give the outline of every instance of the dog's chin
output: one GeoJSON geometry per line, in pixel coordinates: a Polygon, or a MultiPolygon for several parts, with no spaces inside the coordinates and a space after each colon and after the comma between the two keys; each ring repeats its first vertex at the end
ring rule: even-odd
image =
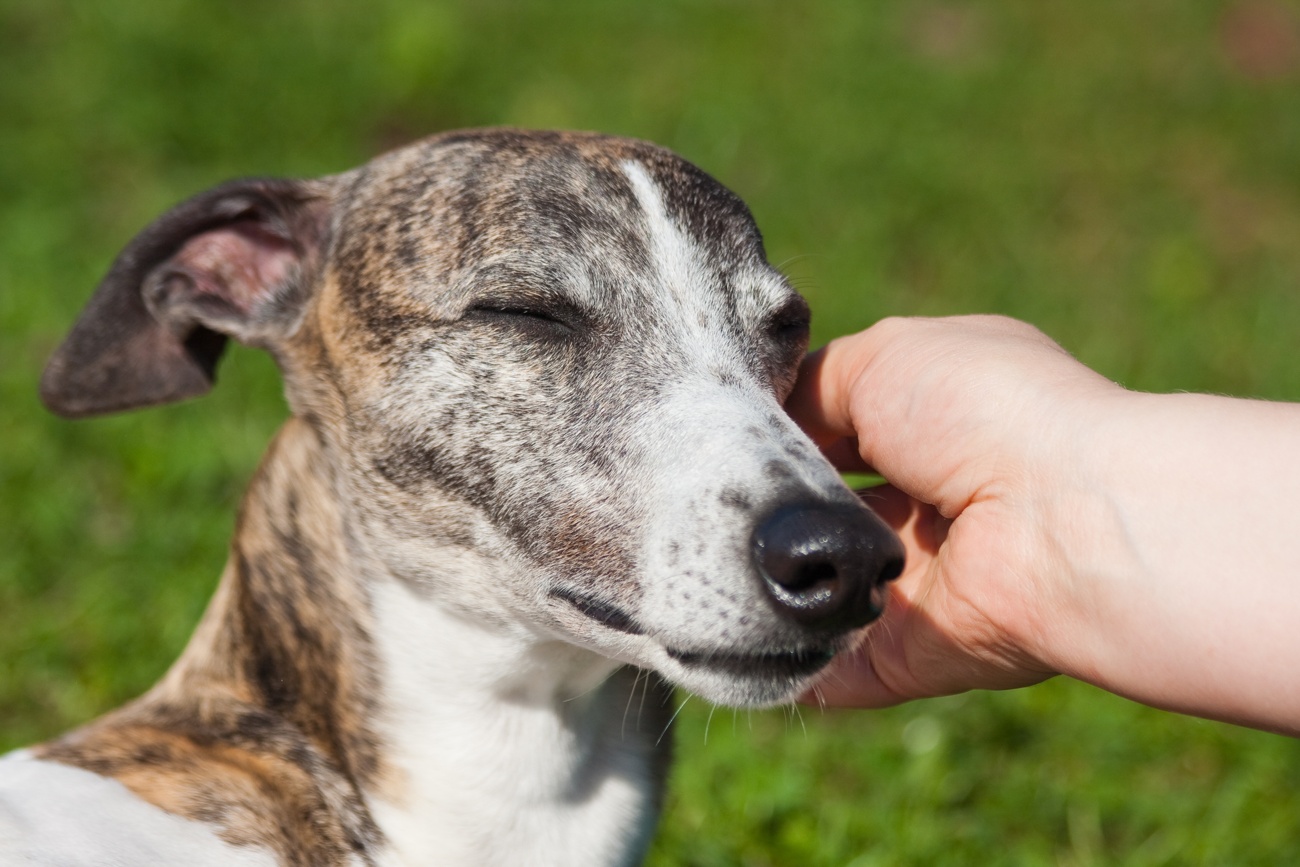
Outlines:
{"type": "Polygon", "coordinates": [[[683,647],[660,635],[618,608],[571,591],[555,590],[550,595],[559,603],[558,618],[570,640],[619,661],[654,670],[674,684],[712,702],[735,707],[762,707],[788,703],[805,693],[838,652],[851,642],[849,636],[818,642],[803,640],[783,646],[768,639],[757,641],[751,649],[730,644],[722,647],[683,647]]]}
{"type": "Polygon", "coordinates": [[[666,660],[655,666],[664,676],[677,685],[717,704],[739,707],[762,707],[789,703],[805,692],[836,654],[832,647],[805,647],[796,649],[746,653],[733,651],[685,651],[665,647],[666,660]]]}

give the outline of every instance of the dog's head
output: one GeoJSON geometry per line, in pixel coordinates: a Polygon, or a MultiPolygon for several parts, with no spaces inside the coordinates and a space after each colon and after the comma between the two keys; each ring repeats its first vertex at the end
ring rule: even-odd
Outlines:
{"type": "Polygon", "coordinates": [[[706,174],[669,152],[644,143],[601,136],[497,130],[443,135],[392,153],[350,173],[315,181],[250,180],[226,184],[176,207],[151,225],[123,252],[46,373],[42,395],[62,415],[88,415],[187,398],[208,390],[226,337],[271,350],[284,373],[290,405],[330,446],[358,537],[393,576],[450,609],[564,638],[613,658],[653,669],[709,699],[739,705],[788,700],[864,625],[880,613],[884,584],[902,569],[900,543],[857,499],[780,408],[808,344],[806,303],[766,261],[759,233],[744,203],[706,174]]]}

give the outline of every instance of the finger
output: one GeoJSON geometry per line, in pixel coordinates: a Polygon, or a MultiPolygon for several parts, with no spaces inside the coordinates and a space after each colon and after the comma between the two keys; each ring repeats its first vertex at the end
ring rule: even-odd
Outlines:
{"type": "Polygon", "coordinates": [[[796,383],[785,404],[786,411],[814,440],[821,443],[855,435],[849,411],[849,395],[838,383],[832,367],[826,365],[828,353],[834,352],[831,344],[807,356],[802,363],[796,383]]]}
{"type": "Polygon", "coordinates": [[[918,500],[891,485],[887,484],[857,492],[860,499],[892,529],[903,543],[907,557],[904,578],[928,567],[945,540],[952,521],[943,517],[935,507],[918,500]]]}
{"type": "Polygon", "coordinates": [[[824,444],[819,444],[823,454],[832,465],[841,472],[850,473],[875,473],[874,469],[865,462],[859,452],[857,439],[853,437],[842,437],[824,444]]]}
{"type": "Polygon", "coordinates": [[[817,683],[799,698],[801,703],[826,707],[853,708],[883,708],[903,703],[907,698],[896,693],[885,684],[877,674],[867,649],[868,638],[857,650],[838,656],[817,683]]]}
{"type": "Polygon", "coordinates": [[[902,531],[922,506],[918,501],[893,486],[887,484],[856,492],[859,498],[897,533],[902,531]]]}
{"type": "MultiPolygon", "coordinates": [[[[895,388],[882,386],[864,387],[865,380],[871,372],[889,368],[892,350],[914,331],[920,320],[886,319],[861,332],[834,340],[805,358],[794,387],[786,402],[786,411],[820,447],[828,448],[842,439],[853,440],[863,462],[872,464],[871,455],[866,453],[871,439],[881,431],[888,432],[890,441],[900,438],[900,421],[896,416],[907,407],[895,388]],[[876,399],[854,409],[872,393],[876,399]],[[865,440],[857,442],[858,436],[866,436],[865,440]]],[[[838,454],[847,450],[845,446],[835,445],[838,454]]],[[[844,464],[857,463],[843,457],[844,464]]]]}
{"type": "Polygon", "coordinates": [[[904,576],[891,585],[883,615],[879,620],[862,630],[859,644],[851,650],[837,655],[821,678],[801,699],[815,701],[827,707],[880,708],[938,694],[930,685],[917,679],[910,667],[906,646],[916,638],[909,631],[929,626],[925,620],[917,622],[910,594],[898,585],[918,576],[910,565],[904,576]]]}
{"type": "Polygon", "coordinates": [[[925,628],[925,622],[915,619],[912,598],[918,591],[918,585],[930,571],[945,536],[947,524],[933,507],[918,501],[892,486],[887,485],[861,492],[860,496],[898,535],[906,550],[906,566],[901,577],[892,583],[882,619],[865,630],[861,643],[856,649],[838,655],[821,679],[799,699],[803,702],[827,707],[868,708],[888,707],[930,693],[911,677],[904,648],[910,629],[925,628]],[[888,681],[880,676],[881,665],[892,675],[888,681]]]}

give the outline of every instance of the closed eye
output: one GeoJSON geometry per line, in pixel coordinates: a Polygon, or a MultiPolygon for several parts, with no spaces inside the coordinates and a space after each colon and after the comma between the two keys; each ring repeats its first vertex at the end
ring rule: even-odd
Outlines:
{"type": "Polygon", "coordinates": [[[806,301],[801,296],[794,296],[768,318],[767,332],[781,344],[801,344],[805,347],[809,336],[811,317],[811,311],[806,301]]]}
{"type": "Polygon", "coordinates": [[[793,386],[799,366],[808,348],[811,317],[809,307],[801,296],[793,296],[767,318],[765,328],[769,350],[767,357],[769,377],[779,398],[784,401],[793,386]]]}
{"type": "Polygon", "coordinates": [[[559,325],[569,326],[567,322],[556,312],[540,307],[501,303],[482,303],[476,304],[469,308],[469,313],[487,316],[529,318],[559,325]]]}
{"type": "Polygon", "coordinates": [[[585,312],[566,301],[550,299],[489,298],[475,302],[465,311],[465,317],[492,325],[522,330],[541,336],[560,336],[574,333],[588,320],[585,312]]]}

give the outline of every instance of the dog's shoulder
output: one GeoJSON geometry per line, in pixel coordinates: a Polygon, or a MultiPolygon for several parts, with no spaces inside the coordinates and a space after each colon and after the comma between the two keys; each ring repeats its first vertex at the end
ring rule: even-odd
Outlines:
{"type": "Polygon", "coordinates": [[[262,848],[234,846],[224,841],[208,825],[172,815],[139,798],[120,782],[82,769],[36,757],[25,750],[0,757],[0,867],[95,865],[156,865],[160,864],[229,865],[236,867],[270,867],[277,862],[270,852],[262,848]]]}
{"type": "MultiPolygon", "coordinates": [[[[31,748],[12,760],[53,768],[43,773],[64,778],[61,769],[87,775],[78,786],[71,777],[62,787],[81,797],[116,803],[122,799],[215,836],[226,851],[266,853],[267,860],[252,863],[295,863],[337,867],[374,863],[382,841],[359,795],[347,777],[299,727],[274,712],[217,691],[197,689],[189,696],[172,695],[163,688],[57,739],[31,748]],[[110,783],[119,798],[114,802],[96,781],[110,783]]],[[[48,798],[41,808],[56,813],[69,811],[48,798]]],[[[156,840],[161,828],[140,834],[143,840],[156,840]]],[[[200,864],[229,862],[224,854],[215,861],[198,860],[200,864]]],[[[6,792],[0,787],[0,812],[5,808],[6,792]]],[[[134,864],[120,859],[104,863],[134,864]]]]}

